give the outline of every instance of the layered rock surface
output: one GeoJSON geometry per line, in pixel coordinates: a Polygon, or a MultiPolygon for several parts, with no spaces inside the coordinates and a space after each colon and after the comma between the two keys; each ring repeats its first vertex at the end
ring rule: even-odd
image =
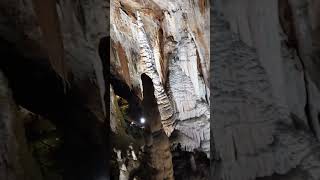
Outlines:
{"type": "Polygon", "coordinates": [[[319,89],[317,85],[318,57],[316,49],[316,35],[311,24],[311,20],[308,14],[315,14],[314,10],[308,11],[313,5],[304,1],[267,1],[261,2],[247,0],[241,1],[218,1],[214,2],[211,16],[213,20],[211,26],[212,67],[211,72],[212,101],[214,106],[211,112],[211,139],[212,160],[211,169],[213,178],[229,180],[247,180],[259,177],[267,177],[273,179],[288,179],[293,177],[307,179],[319,179],[319,124],[318,114],[319,102],[319,89]]]}
{"type": "Polygon", "coordinates": [[[199,148],[209,154],[209,134],[210,130],[209,126],[209,99],[210,95],[209,82],[209,2],[200,0],[185,1],[161,1],[113,0],[111,3],[111,29],[112,49],[115,58],[110,62],[115,72],[119,72],[121,78],[136,95],[143,99],[142,94],[141,74],[145,74],[152,79],[163,128],[169,137],[174,131],[180,134],[179,138],[174,140],[174,142],[181,143],[183,147],[189,151],[199,148]]]}

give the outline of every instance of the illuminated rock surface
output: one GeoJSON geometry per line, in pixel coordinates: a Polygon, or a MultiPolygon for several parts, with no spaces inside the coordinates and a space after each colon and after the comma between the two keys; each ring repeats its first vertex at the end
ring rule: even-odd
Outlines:
{"type": "Polygon", "coordinates": [[[166,133],[169,137],[175,130],[183,136],[187,137],[189,142],[185,142],[182,138],[174,141],[180,143],[189,151],[196,149],[201,149],[209,154],[209,134],[210,130],[209,117],[209,100],[210,94],[208,81],[209,67],[209,3],[203,0],[183,2],[185,1],[148,1],[144,2],[127,0],[125,1],[113,0],[110,5],[111,9],[111,31],[112,47],[115,57],[112,63],[122,77],[123,81],[142,99],[141,74],[145,73],[152,79],[155,90],[154,94],[157,100],[159,111],[161,115],[161,122],[166,133]]]}

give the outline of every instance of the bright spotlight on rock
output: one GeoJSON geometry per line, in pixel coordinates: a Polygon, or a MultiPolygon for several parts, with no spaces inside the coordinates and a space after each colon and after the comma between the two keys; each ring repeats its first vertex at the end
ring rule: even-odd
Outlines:
{"type": "Polygon", "coordinates": [[[145,123],[145,118],[141,117],[140,119],[140,123],[143,124],[145,123]]]}

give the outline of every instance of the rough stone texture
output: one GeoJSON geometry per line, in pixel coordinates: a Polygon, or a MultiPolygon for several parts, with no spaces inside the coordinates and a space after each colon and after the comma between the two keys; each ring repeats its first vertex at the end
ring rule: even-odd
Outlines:
{"type": "Polygon", "coordinates": [[[210,170],[210,165],[209,160],[204,152],[191,152],[181,151],[181,149],[177,149],[172,152],[175,179],[192,180],[205,180],[210,179],[209,175],[210,173],[209,168],[210,170]],[[185,170],[188,169],[188,171],[185,170]]]}
{"type": "Polygon", "coordinates": [[[66,168],[64,178],[71,179],[106,178],[108,173],[107,160],[107,135],[106,110],[104,97],[106,93],[105,87],[107,83],[103,73],[104,64],[99,56],[99,50],[100,40],[106,37],[109,29],[108,25],[109,7],[108,1],[102,0],[87,1],[83,0],[76,1],[60,0],[56,1],[20,0],[9,1],[5,0],[0,2],[0,39],[2,52],[6,57],[2,59],[0,66],[12,86],[16,102],[31,111],[47,117],[58,125],[64,132],[64,138],[68,155],[63,164],[66,168]],[[61,57],[63,60],[61,65],[61,57]],[[64,82],[64,90],[62,85],[64,82]]]}
{"type": "Polygon", "coordinates": [[[319,98],[319,90],[317,86],[316,64],[318,57],[311,42],[314,38],[310,34],[308,14],[305,1],[264,1],[238,0],[224,1],[216,0],[213,6],[211,30],[212,62],[211,73],[212,101],[213,107],[211,113],[211,139],[211,153],[212,157],[211,172],[214,179],[237,180],[248,180],[260,177],[266,177],[274,179],[286,179],[294,177],[298,178],[302,176],[306,179],[319,179],[319,167],[320,163],[319,154],[319,123],[318,118],[319,98]]]}
{"type": "Polygon", "coordinates": [[[121,112],[119,108],[117,100],[113,89],[111,85],[110,88],[110,121],[110,125],[111,131],[117,134],[122,131],[123,131],[124,128],[122,123],[123,119],[121,112]]]}
{"type": "MultiPolygon", "coordinates": [[[[171,155],[169,138],[167,136],[164,130],[162,123],[161,115],[159,111],[158,105],[158,101],[154,92],[155,91],[154,87],[153,80],[146,75],[142,75],[141,79],[143,84],[144,98],[142,104],[144,111],[144,117],[149,120],[146,124],[146,142],[145,147],[147,156],[147,160],[146,160],[148,164],[151,168],[150,173],[150,179],[159,180],[167,179],[168,180],[174,180],[173,172],[172,155],[171,155]]],[[[146,176],[142,178],[147,178],[146,176]]]]}
{"type": "Polygon", "coordinates": [[[59,65],[53,65],[55,71],[62,77],[69,77],[63,80],[69,83],[66,88],[79,88],[88,87],[88,91],[95,92],[88,97],[88,93],[82,95],[82,101],[99,117],[105,117],[106,112],[103,99],[105,91],[105,84],[102,69],[103,67],[98,52],[99,40],[108,35],[108,29],[107,22],[108,13],[107,9],[108,5],[107,1],[102,0],[71,2],[62,0],[47,7],[47,3],[29,0],[26,1],[18,0],[12,1],[1,1],[1,18],[0,30],[1,38],[15,45],[23,56],[29,58],[48,58],[59,65]],[[63,65],[61,65],[59,58],[52,60],[53,57],[52,52],[57,56],[61,52],[60,58],[63,58],[63,65]],[[56,10],[57,21],[52,21],[52,16],[51,12],[56,10]],[[58,46],[62,46],[64,50],[58,50],[58,46]],[[43,19],[39,19],[37,15],[40,15],[43,19]],[[68,73],[70,75],[60,75],[64,74],[68,73]],[[95,102],[100,100],[100,104],[95,102]],[[55,29],[58,31],[52,30],[47,29],[55,29]],[[46,22],[52,22],[51,24],[46,22]]]}
{"type": "Polygon", "coordinates": [[[111,3],[111,30],[112,48],[116,57],[111,63],[112,67],[125,79],[131,89],[143,99],[142,94],[141,74],[146,74],[152,79],[155,90],[158,106],[161,117],[163,128],[168,136],[175,130],[182,135],[177,137],[186,137],[190,142],[185,141],[185,138],[174,140],[180,142],[187,150],[191,151],[197,148],[201,149],[209,154],[209,113],[209,100],[210,96],[209,81],[209,2],[200,0],[182,1],[162,1],[154,0],[150,1],[130,0],[113,0],[111,3]],[[125,53],[121,53],[122,49],[125,53]]]}
{"type": "Polygon", "coordinates": [[[24,132],[23,121],[20,117],[17,110],[18,106],[14,103],[11,90],[9,89],[7,80],[0,70],[0,179],[5,180],[41,180],[42,176],[39,167],[35,163],[34,159],[29,151],[24,132]]]}
{"type": "Polygon", "coordinates": [[[161,122],[165,131],[169,137],[173,130],[174,121],[172,118],[173,114],[173,110],[169,99],[160,80],[160,78],[157,69],[156,69],[154,52],[152,51],[151,46],[148,39],[147,40],[147,35],[144,29],[139,12],[138,14],[137,12],[138,38],[137,36],[138,41],[137,41],[140,48],[141,65],[142,73],[144,73],[152,79],[154,88],[154,93],[157,100],[157,103],[160,114],[161,120],[161,122]]]}

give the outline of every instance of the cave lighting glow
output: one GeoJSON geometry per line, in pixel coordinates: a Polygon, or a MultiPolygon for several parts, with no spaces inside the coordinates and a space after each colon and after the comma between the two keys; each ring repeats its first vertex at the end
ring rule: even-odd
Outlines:
{"type": "Polygon", "coordinates": [[[140,123],[143,124],[145,123],[145,118],[143,117],[140,118],[140,123]]]}

